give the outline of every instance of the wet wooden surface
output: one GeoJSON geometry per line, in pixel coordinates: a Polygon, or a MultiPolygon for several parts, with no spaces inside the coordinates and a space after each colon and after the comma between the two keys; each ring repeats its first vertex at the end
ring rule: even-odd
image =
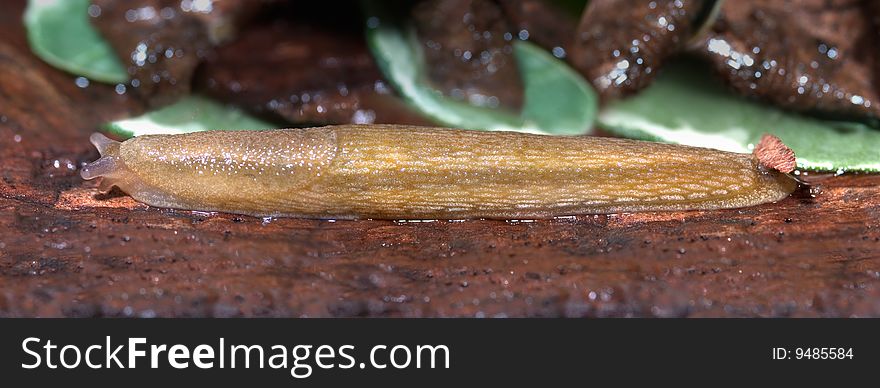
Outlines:
{"type": "Polygon", "coordinates": [[[0,16],[0,107],[0,316],[466,316],[470,317],[569,316],[880,316],[880,175],[809,176],[822,190],[815,198],[804,192],[775,204],[727,211],[624,214],[523,222],[486,221],[434,222],[275,220],[267,223],[258,218],[148,208],[119,193],[102,194],[78,176],[80,164],[98,157],[87,141],[100,122],[139,111],[139,106],[104,85],[77,88],[72,77],[51,69],[31,55],[20,33],[11,33],[19,24],[17,11],[0,16]]]}

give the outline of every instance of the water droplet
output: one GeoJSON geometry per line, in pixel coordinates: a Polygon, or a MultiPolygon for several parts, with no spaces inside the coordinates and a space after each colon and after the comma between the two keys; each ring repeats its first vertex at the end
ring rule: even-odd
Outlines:
{"type": "Polygon", "coordinates": [[[90,17],[98,17],[101,15],[101,11],[102,11],[100,6],[94,4],[90,4],[88,8],[88,13],[90,17]]]}
{"type": "Polygon", "coordinates": [[[367,20],[367,27],[371,29],[373,29],[379,27],[380,23],[379,19],[377,17],[373,16],[374,17],[369,17],[367,20]]]}
{"type": "Polygon", "coordinates": [[[552,54],[557,58],[565,58],[566,54],[566,51],[561,47],[557,46],[552,49],[552,54]]]}
{"type": "Polygon", "coordinates": [[[836,59],[838,55],[838,50],[835,48],[830,48],[827,53],[827,56],[831,59],[836,59]]]}

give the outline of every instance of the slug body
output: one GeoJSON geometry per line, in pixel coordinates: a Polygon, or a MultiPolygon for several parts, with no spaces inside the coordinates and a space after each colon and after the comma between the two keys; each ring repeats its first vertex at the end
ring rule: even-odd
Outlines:
{"type": "Polygon", "coordinates": [[[82,169],[85,180],[103,176],[102,190],[117,186],[137,200],[153,206],[206,211],[219,211],[260,216],[289,216],[315,218],[448,219],[481,218],[522,219],[597,213],[735,208],[776,201],[788,196],[798,185],[789,175],[763,167],[755,156],[692,147],[610,138],[548,136],[501,132],[485,132],[388,125],[345,126],[259,131],[214,131],[175,135],[141,136],[119,143],[95,133],[92,140],[103,157],[82,169]]]}

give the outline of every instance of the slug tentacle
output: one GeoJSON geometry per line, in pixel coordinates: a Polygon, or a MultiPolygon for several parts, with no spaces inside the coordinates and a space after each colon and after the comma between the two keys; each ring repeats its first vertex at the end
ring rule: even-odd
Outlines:
{"type": "Polygon", "coordinates": [[[124,163],[120,160],[119,151],[121,142],[115,141],[99,133],[93,133],[90,137],[90,141],[100,153],[101,157],[93,162],[86,164],[81,170],[80,176],[84,179],[89,180],[101,177],[103,178],[99,185],[99,190],[106,191],[112,188],[124,175],[124,163]]]}
{"type": "Polygon", "coordinates": [[[92,162],[87,164],[82,168],[81,173],[82,178],[86,180],[94,179],[99,177],[112,175],[117,168],[115,160],[116,158],[112,156],[104,156],[92,162]]]}
{"type": "Polygon", "coordinates": [[[781,142],[769,138],[755,155],[622,139],[470,131],[391,125],[348,125],[327,127],[260,131],[214,131],[177,135],[142,136],[118,143],[97,135],[92,140],[103,156],[83,169],[83,178],[104,177],[101,187],[117,186],[135,199],[154,206],[206,211],[221,211],[259,216],[294,216],[318,218],[447,219],[478,218],[543,218],[566,215],[640,211],[705,210],[743,207],[782,200],[798,186],[788,174],[795,158],[781,142]]]}
{"type": "Polygon", "coordinates": [[[100,133],[96,132],[90,136],[90,141],[96,148],[101,156],[107,155],[113,152],[118,152],[118,147],[122,143],[111,139],[100,133]]]}

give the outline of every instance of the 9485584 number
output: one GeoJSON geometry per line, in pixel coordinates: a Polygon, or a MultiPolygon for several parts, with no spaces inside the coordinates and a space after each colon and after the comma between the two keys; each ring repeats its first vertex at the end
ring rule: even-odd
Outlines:
{"type": "Polygon", "coordinates": [[[812,360],[853,359],[853,348],[831,347],[824,347],[786,348],[778,347],[773,349],[772,356],[774,360],[794,359],[799,360],[807,359],[812,360]]]}

